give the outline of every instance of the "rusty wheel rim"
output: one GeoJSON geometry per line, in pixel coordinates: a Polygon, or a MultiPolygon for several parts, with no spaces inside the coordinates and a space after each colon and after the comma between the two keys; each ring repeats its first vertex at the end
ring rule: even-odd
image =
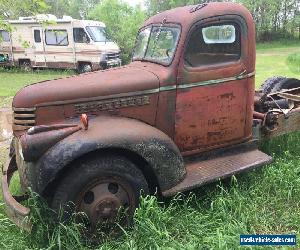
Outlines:
{"type": "Polygon", "coordinates": [[[112,177],[110,178],[106,178],[100,179],[95,182],[84,189],[79,196],[76,203],[77,211],[85,213],[89,225],[92,230],[95,230],[97,226],[109,225],[110,226],[116,222],[124,225],[128,223],[128,219],[133,215],[135,207],[134,193],[130,185],[122,180],[116,177],[112,177]]]}

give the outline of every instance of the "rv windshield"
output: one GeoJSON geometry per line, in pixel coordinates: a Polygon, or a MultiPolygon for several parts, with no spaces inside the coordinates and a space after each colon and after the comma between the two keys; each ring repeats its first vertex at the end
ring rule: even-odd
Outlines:
{"type": "Polygon", "coordinates": [[[87,26],[86,29],[89,34],[91,37],[93,41],[98,42],[104,42],[111,41],[108,37],[106,31],[104,27],[96,26],[87,26]]]}
{"type": "Polygon", "coordinates": [[[138,34],[133,55],[133,61],[138,60],[143,60],[155,62],[165,65],[167,65],[171,63],[173,59],[176,49],[177,44],[179,39],[180,31],[180,27],[174,27],[164,26],[151,26],[144,29],[138,34]]]}

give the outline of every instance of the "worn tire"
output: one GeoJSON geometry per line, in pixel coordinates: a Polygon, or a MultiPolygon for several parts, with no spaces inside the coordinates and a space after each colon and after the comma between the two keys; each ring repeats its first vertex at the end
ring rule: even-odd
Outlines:
{"type": "MultiPolygon", "coordinates": [[[[52,201],[52,208],[57,211],[64,209],[63,220],[68,220],[73,212],[81,210],[78,207],[78,200],[82,198],[81,202],[85,202],[85,195],[98,185],[90,189],[92,183],[98,183],[102,182],[106,179],[111,181],[112,179],[118,184],[120,189],[127,185],[127,191],[131,193],[133,198],[130,202],[134,204],[128,204],[129,210],[133,210],[128,213],[129,220],[126,223],[131,220],[135,210],[139,205],[139,203],[141,192],[145,195],[149,193],[147,182],[141,171],[131,162],[124,157],[116,155],[106,155],[100,157],[82,160],[73,168],[69,172],[60,182],[57,188],[52,201]],[[70,206],[70,202],[76,206],[70,206]],[[121,186],[120,183],[124,183],[121,186]]],[[[104,199],[100,200],[100,201],[96,199],[96,191],[93,203],[94,202],[101,205],[104,201],[104,199]]]]}
{"type": "Polygon", "coordinates": [[[300,87],[300,80],[293,78],[286,78],[284,79],[283,79],[277,84],[273,87],[272,92],[275,92],[286,89],[291,89],[300,87]]]}
{"type": "Polygon", "coordinates": [[[272,77],[267,79],[263,84],[260,89],[265,95],[267,95],[271,93],[277,92],[284,89],[290,89],[300,87],[300,80],[293,78],[288,78],[282,77],[278,76],[280,77],[272,77]]]}
{"type": "Polygon", "coordinates": [[[281,84],[279,83],[287,78],[279,76],[277,77],[273,77],[269,78],[261,85],[260,90],[261,91],[266,95],[270,94],[270,93],[274,92],[273,90],[276,85],[281,84]]]}

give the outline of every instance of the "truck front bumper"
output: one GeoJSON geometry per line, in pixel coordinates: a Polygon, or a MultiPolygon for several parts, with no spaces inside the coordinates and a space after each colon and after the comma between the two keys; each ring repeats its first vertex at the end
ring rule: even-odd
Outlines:
{"type": "Polygon", "coordinates": [[[13,158],[10,158],[6,165],[5,165],[3,169],[2,182],[2,190],[4,203],[6,204],[6,209],[8,217],[18,226],[24,230],[28,232],[30,232],[32,227],[32,224],[29,218],[30,209],[24,206],[17,201],[17,200],[21,200],[21,197],[16,197],[11,194],[9,188],[10,182],[13,175],[16,170],[17,172],[17,166],[15,156],[11,157],[13,158]]]}
{"type": "Polygon", "coordinates": [[[121,59],[117,58],[115,59],[108,60],[102,61],[101,60],[100,65],[102,69],[105,69],[113,67],[117,67],[121,66],[122,62],[121,64],[121,59]]]}

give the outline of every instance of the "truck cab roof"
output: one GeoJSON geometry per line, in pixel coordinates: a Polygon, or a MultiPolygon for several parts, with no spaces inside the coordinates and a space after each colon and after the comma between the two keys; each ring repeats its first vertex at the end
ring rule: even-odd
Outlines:
{"type": "Polygon", "coordinates": [[[213,2],[207,3],[202,4],[185,6],[172,9],[162,12],[156,15],[149,18],[143,25],[146,26],[152,24],[156,24],[164,22],[167,23],[177,23],[181,25],[183,29],[189,29],[189,27],[198,21],[211,17],[221,16],[228,15],[238,15],[243,17],[249,23],[253,24],[252,18],[250,13],[243,5],[235,3],[228,3],[213,2]]]}

